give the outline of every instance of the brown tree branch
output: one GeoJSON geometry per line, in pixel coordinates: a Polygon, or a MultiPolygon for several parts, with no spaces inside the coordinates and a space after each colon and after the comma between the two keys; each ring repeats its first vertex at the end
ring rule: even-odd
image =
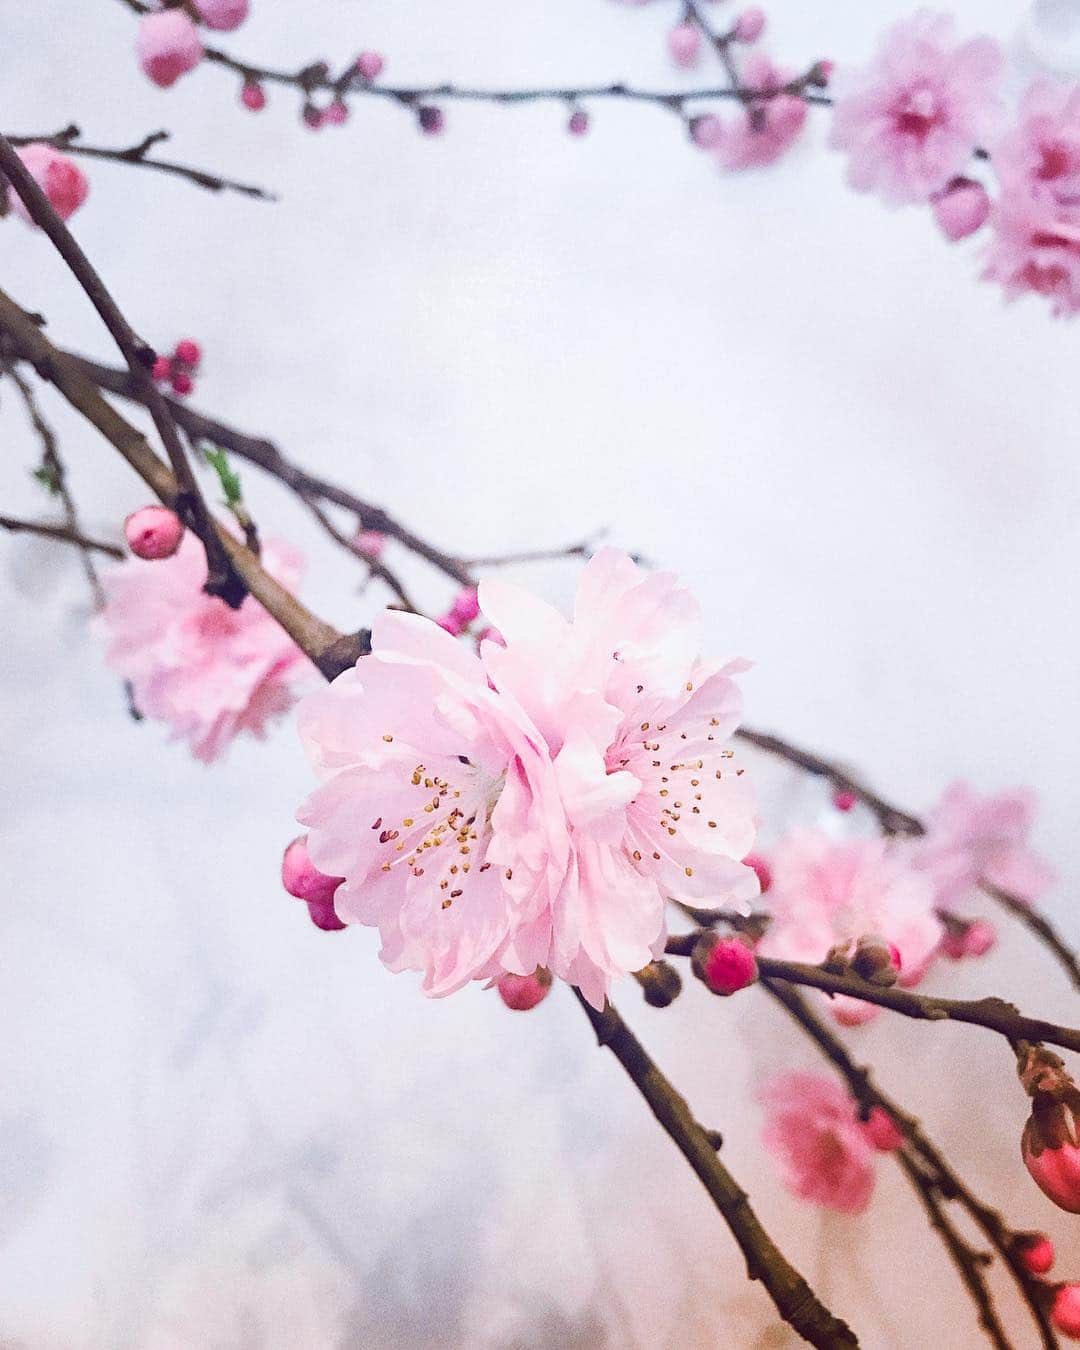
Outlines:
{"type": "Polygon", "coordinates": [[[590,1021],[599,1043],[614,1054],[664,1129],[694,1170],[734,1235],[746,1259],[749,1279],[762,1281],[784,1321],[811,1344],[824,1350],[839,1350],[859,1344],[852,1330],[820,1303],[803,1277],[789,1264],[757,1219],[746,1195],[717,1156],[715,1145],[694,1117],[685,1099],[674,1089],[609,1002],[602,1013],[592,1008],[575,988],[574,993],[590,1021]]]}
{"type": "Polygon", "coordinates": [[[125,555],[119,546],[89,538],[79,533],[69,525],[62,525],[26,520],[5,515],[0,515],[0,528],[12,533],[29,533],[60,542],[71,544],[83,551],[97,552],[121,561],[125,555]]]}

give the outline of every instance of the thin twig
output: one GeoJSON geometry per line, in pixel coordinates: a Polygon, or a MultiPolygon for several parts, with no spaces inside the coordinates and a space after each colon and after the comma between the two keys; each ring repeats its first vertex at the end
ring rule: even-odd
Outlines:
{"type": "Polygon", "coordinates": [[[79,533],[68,525],[59,525],[46,522],[32,521],[0,514],[0,528],[13,533],[29,533],[73,545],[83,551],[97,552],[117,560],[122,560],[125,556],[121,547],[102,541],[93,539],[79,533]]]}
{"type": "Polygon", "coordinates": [[[609,1002],[602,1013],[592,1008],[575,988],[574,993],[590,1021],[598,1041],[615,1055],[663,1128],[689,1162],[731,1230],[746,1259],[749,1278],[762,1280],[783,1320],[814,1346],[835,1350],[859,1344],[851,1329],[820,1303],[803,1277],[789,1264],[757,1219],[746,1195],[722,1163],[706,1130],[697,1122],[684,1098],[675,1090],[609,1002]]]}

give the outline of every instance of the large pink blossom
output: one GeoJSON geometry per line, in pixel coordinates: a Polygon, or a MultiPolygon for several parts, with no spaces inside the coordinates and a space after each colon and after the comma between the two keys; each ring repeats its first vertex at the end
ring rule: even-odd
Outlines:
{"type": "Polygon", "coordinates": [[[717,150],[718,161],[726,170],[735,171],[773,164],[790,149],[803,129],[807,116],[807,105],[801,97],[781,91],[793,74],[776,68],[763,53],[754,52],[744,61],[741,73],[742,82],[749,89],[759,92],[763,96],[747,103],[731,124],[725,125],[717,150]]]}
{"type": "MultiPolygon", "coordinates": [[[[769,857],[773,880],[767,896],[772,919],[761,945],[761,953],[783,959],[817,963],[823,960],[833,946],[875,934],[896,947],[900,955],[903,983],[912,984],[921,979],[935,955],[944,930],[935,912],[935,892],[931,882],[883,839],[858,839],[839,842],[818,831],[800,827],[785,837],[769,857]]],[[[878,1011],[874,1005],[840,996],[828,1002],[839,1021],[866,1021],[878,1011]]]]}
{"type": "MultiPolygon", "coordinates": [[[[68,220],[87,198],[89,191],[88,180],[76,163],[51,145],[40,142],[34,142],[18,149],[16,153],[62,220],[68,220]]],[[[33,223],[29,212],[17,193],[11,190],[7,198],[14,213],[28,223],[33,223]]]]}
{"type": "Polygon", "coordinates": [[[993,235],[987,253],[986,277],[1001,283],[1010,299],[1030,291],[1048,298],[1055,314],[1070,314],[1080,311],[1080,87],[1042,80],[1032,85],[1022,98],[1015,124],[993,147],[993,162],[1002,189],[991,216],[993,235]]]}
{"type": "Polygon", "coordinates": [[[785,1185],[800,1199],[847,1214],[860,1214],[870,1202],[875,1182],[874,1146],[865,1128],[858,1123],[854,1101],[837,1081],[807,1072],[790,1072],[771,1080],[757,1094],[766,1112],[762,1144],[779,1159],[785,1185]]]}
{"type": "Polygon", "coordinates": [[[951,783],[927,818],[927,835],[915,846],[915,864],[925,871],[935,886],[937,905],[948,909],[965,899],[981,879],[1011,893],[1029,905],[1035,904],[1054,880],[1054,871],[1031,849],[1028,840],[1036,809],[1036,796],[1030,789],[1018,788],[982,797],[964,782],[951,783]]]}
{"type": "Polygon", "coordinates": [[[999,93],[1004,67],[1003,55],[993,39],[982,37],[957,44],[949,17],[923,11],[891,27],[883,37],[874,61],[864,69],[841,74],[835,84],[837,96],[830,139],[832,147],[849,152],[848,178],[853,188],[875,192],[892,204],[926,200],[962,171],[971,155],[995,130],[1001,111],[999,93]]]}
{"type": "Polygon", "coordinates": [[[473,979],[548,968],[601,1007],[613,977],[645,966],[663,944],[665,898],[750,899],[757,891],[756,875],[740,864],[754,837],[753,800],[724,742],[738,719],[738,699],[730,677],[740,662],[705,668],[699,661],[700,613],[672,576],[648,576],[623,555],[608,550],[584,568],[573,621],[527,593],[498,581],[481,583],[480,605],[506,642],[483,641],[480,659],[430,620],[388,612],[373,625],[372,654],[300,707],[301,735],[323,784],[300,810],[314,861],[322,871],[347,878],[335,897],[341,918],[380,927],[383,959],[391,968],[423,971],[425,993],[446,994],[473,979]]]}
{"type": "MultiPolygon", "coordinates": [[[[99,621],[108,639],[108,663],[132,686],[135,704],[144,715],[170,724],[176,736],[189,740],[196,758],[208,762],[218,757],[235,736],[246,733],[262,737],[272,719],[288,710],[294,701],[293,684],[310,669],[302,652],[254,599],[248,596],[237,611],[201,590],[206,576],[205,554],[199,540],[188,532],[174,556],[160,561],[127,560],[102,575],[108,601],[99,621]]],[[[299,557],[284,544],[265,542],[262,563],[285,586],[294,590],[302,569],[299,557]]]]}

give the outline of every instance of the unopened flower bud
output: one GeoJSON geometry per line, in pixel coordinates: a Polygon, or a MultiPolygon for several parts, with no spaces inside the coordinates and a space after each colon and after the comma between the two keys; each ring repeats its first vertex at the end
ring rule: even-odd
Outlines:
{"type": "Polygon", "coordinates": [[[310,130],[320,130],[323,124],[323,113],[319,108],[310,102],[306,102],[303,106],[301,116],[304,123],[310,130]]]}
{"type": "Polygon", "coordinates": [[[158,356],[155,359],[151,368],[151,374],[153,379],[158,382],[163,382],[169,380],[172,370],[172,363],[170,358],[166,356],[158,356]]]}
{"type": "Polygon", "coordinates": [[[839,788],[833,794],[832,799],[835,809],[845,813],[849,812],[857,805],[858,797],[854,791],[844,788],[839,788]]]}
{"type": "Polygon", "coordinates": [[[821,88],[827,87],[835,70],[835,64],[832,60],[824,59],[816,62],[808,73],[807,84],[821,88]]]}
{"type": "MultiPolygon", "coordinates": [[[[333,897],[344,878],[326,875],[316,868],[309,855],[306,835],[294,839],[285,850],[282,861],[282,884],[289,894],[312,905],[332,905],[333,897]]],[[[313,921],[318,922],[313,914],[313,921]]]]}
{"type": "Polygon", "coordinates": [[[170,382],[173,390],[178,396],[183,397],[190,395],[194,388],[194,383],[190,375],[186,370],[173,368],[171,374],[170,382]]]}
{"type": "Polygon", "coordinates": [[[678,972],[668,961],[658,960],[650,963],[635,974],[643,989],[645,1001],[653,1007],[665,1007],[670,1005],[681,991],[682,982],[678,972]]]}
{"type": "Polygon", "coordinates": [[[136,46],[140,65],[152,82],[163,88],[171,87],[180,77],[197,66],[203,58],[204,50],[195,25],[187,13],[178,7],[145,14],[140,21],[136,46]]]}
{"type": "Polygon", "coordinates": [[[892,1152],[901,1146],[904,1140],[904,1136],[888,1112],[882,1106],[876,1105],[871,1109],[866,1121],[861,1122],[863,1133],[875,1149],[882,1152],[892,1152]]]}
{"type": "Polygon", "coordinates": [[[354,541],[357,547],[370,556],[376,558],[380,558],[386,544],[386,536],[378,531],[361,529],[357,534],[354,541]]]}
{"type": "Polygon", "coordinates": [[[941,943],[941,953],[953,961],[973,957],[980,957],[988,953],[996,945],[997,935],[994,926],[988,921],[981,919],[968,921],[950,915],[945,918],[946,930],[941,943]]]}
{"type": "Polygon", "coordinates": [[[1036,1183],[1052,1202],[1067,1212],[1080,1214],[1080,1142],[1075,1102],[1056,1101],[1051,1097],[1041,1093],[1036,1095],[1031,1114],[1024,1127],[1021,1142],[1022,1157],[1027,1169],[1036,1183]]]}
{"type": "Polygon", "coordinates": [[[667,43],[670,54],[677,64],[684,67],[690,67],[696,63],[700,47],[700,34],[698,28],[690,21],[683,21],[676,25],[668,34],[667,43]]]}
{"type": "Polygon", "coordinates": [[[688,125],[691,139],[698,148],[709,150],[716,149],[724,139],[725,131],[723,122],[717,115],[710,113],[691,117],[688,125]]]}
{"type": "Polygon", "coordinates": [[[539,968],[529,976],[507,973],[498,979],[496,987],[502,1000],[507,1007],[516,1011],[527,1011],[533,1009],[547,997],[552,984],[552,977],[549,971],[543,968],[539,968]]]}
{"type": "Polygon", "coordinates": [[[177,514],[164,506],[152,505],[141,508],[128,516],[124,526],[125,539],[134,555],[145,560],[159,560],[174,556],[186,530],[177,514]]]}
{"type": "Polygon", "coordinates": [[[383,71],[385,64],[384,57],[379,53],[372,51],[364,51],[359,54],[354,63],[354,70],[362,79],[370,81],[375,80],[383,71]]]}
{"type": "Polygon", "coordinates": [[[721,937],[713,932],[706,932],[694,946],[691,962],[694,973],[714,993],[728,997],[753,983],[757,978],[758,972],[756,958],[751,947],[740,937],[721,937]]]}
{"type": "Polygon", "coordinates": [[[766,25],[766,17],[764,11],[758,7],[751,7],[739,15],[735,23],[733,31],[736,40],[746,43],[753,43],[761,37],[766,25]]]}
{"type": "Polygon", "coordinates": [[[1035,1232],[1018,1235],[1017,1247],[1020,1260],[1029,1273],[1036,1275],[1046,1274],[1053,1266],[1055,1258],[1055,1251],[1052,1241],[1044,1234],[1035,1232]]]}
{"type": "Polygon", "coordinates": [[[189,338],[177,342],[173,358],[193,371],[197,369],[202,359],[201,345],[189,338]]]}
{"type": "Polygon", "coordinates": [[[418,123],[422,132],[426,135],[439,135],[445,129],[445,117],[443,111],[439,107],[431,105],[422,105],[418,110],[418,123]]]}
{"type": "Polygon", "coordinates": [[[1059,1288],[1055,1296],[1051,1311],[1051,1321],[1056,1330],[1071,1339],[1080,1339],[1080,1285],[1072,1283],[1063,1285],[1059,1288]]]}
{"type": "MultiPolygon", "coordinates": [[[[42,142],[34,142],[15,150],[18,158],[44,193],[53,209],[62,220],[68,220],[87,198],[89,191],[89,183],[85,175],[74,161],[52,146],[42,142]]],[[[28,223],[33,224],[32,218],[18,194],[12,191],[9,198],[13,212],[28,223]]]]}
{"type": "Polygon", "coordinates": [[[249,0],[195,0],[195,6],[203,20],[209,28],[219,31],[232,31],[239,27],[247,17],[249,8],[249,0]]]}
{"type": "Polygon", "coordinates": [[[570,134],[577,137],[585,135],[589,128],[589,115],[582,109],[575,109],[568,118],[567,129],[570,134]]]}
{"type": "Polygon", "coordinates": [[[937,224],[948,239],[955,242],[968,237],[978,231],[989,217],[991,206],[989,195],[981,183],[965,177],[953,178],[946,188],[931,199],[932,208],[937,224]]]}
{"type": "Polygon", "coordinates": [[[899,952],[894,945],[877,936],[865,936],[859,938],[850,964],[855,973],[868,982],[885,987],[895,984],[899,971],[899,952]]]}
{"type": "Polygon", "coordinates": [[[263,87],[257,80],[246,80],[242,86],[241,95],[241,101],[244,107],[251,111],[262,111],[267,105],[267,96],[263,87]]]}
{"type": "Polygon", "coordinates": [[[477,589],[473,587],[465,587],[456,596],[450,610],[464,627],[477,618],[480,612],[477,589]]]}
{"type": "Polygon", "coordinates": [[[313,925],[324,931],[339,931],[344,929],[347,925],[341,921],[336,912],[332,898],[327,900],[311,901],[307,903],[308,912],[313,925]]]}
{"type": "Polygon", "coordinates": [[[344,125],[349,119],[349,108],[342,100],[336,99],[328,106],[323,115],[324,121],[329,125],[344,125]]]}

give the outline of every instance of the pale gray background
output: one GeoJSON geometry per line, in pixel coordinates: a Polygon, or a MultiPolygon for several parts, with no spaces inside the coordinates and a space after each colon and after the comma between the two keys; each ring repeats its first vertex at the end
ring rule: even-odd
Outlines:
{"type": "MultiPolygon", "coordinates": [[[[1076,379],[1080,329],[977,284],[978,246],[948,247],[921,210],[893,214],[848,192],[820,120],[781,168],[725,180],[657,110],[601,106],[585,142],[563,135],[563,108],[449,108],[447,135],[424,141],[398,108],[362,102],[347,129],[306,133],[286,92],[258,118],[239,110],[230,77],[207,67],[165,95],[135,70],[132,17],[116,0],[0,0],[4,130],[48,130],[74,118],[106,144],[171,126],[178,156],[280,189],[276,207],[212,196],[141,171],[99,165],[76,231],[134,321],[162,345],[190,332],[208,353],[196,401],[383,501],[441,543],[468,553],[558,543],[608,524],[617,540],[683,572],[704,597],[715,650],[756,658],[746,685],[753,719],[849,758],[914,807],[959,773],[987,788],[1030,781],[1044,793],[1038,839],[1063,876],[1049,906],[1075,940],[1077,882],[1076,379]]],[[[525,1020],[476,989],[433,1005],[377,964],[373,934],[320,935],[278,891],[277,860],[309,777],[290,725],[206,772],[152,726],[133,727],[85,625],[86,597],[74,558],[3,538],[4,595],[3,1028],[0,1044],[0,1344],[38,1347],[671,1347],[787,1345],[696,1183],[562,993],[525,1020]]],[[[629,986],[620,1001],[706,1120],[726,1132],[725,1155],[794,1259],[875,1347],[980,1345],[966,1300],[894,1167],[882,1164],[877,1202],[863,1220],[824,1219],[785,1196],[758,1152],[753,1073],[813,1061],[761,995],[652,1013],[629,986]]],[[[462,0],[440,5],[388,0],[254,1],[254,18],[224,46],[282,65],[374,46],[389,54],[388,77],[522,83],[623,78],[678,84],[661,46],[675,3],[630,10],[604,0],[462,0]]],[[[1005,1048],[975,1029],[877,1024],[857,1041],[990,1198],[1058,1236],[1065,1273],[1080,1274],[1076,1227],[1038,1194],[1017,1165],[1023,1104],[1005,1048]]],[[[47,316],[56,339],[111,359],[109,340],[44,240],[14,222],[0,227],[3,285],[47,316]]],[[[263,527],[305,541],[311,604],[344,627],[373,612],[348,567],[285,492],[247,471],[244,484],[263,527]]],[[[770,50],[797,66],[815,56],[862,56],[899,5],[773,5],[770,50]]],[[[1002,924],[1009,938],[991,961],[935,976],[935,989],[1012,992],[1040,1012],[1076,1020],[1076,1002],[1058,971],[1002,924]]],[[[89,523],[106,532],[146,496],[114,454],[46,394],[89,523]]],[[[10,393],[2,411],[4,508],[32,514],[42,503],[26,472],[36,450],[10,393]]],[[[966,0],[961,22],[1013,39],[1021,7],[966,0]]],[[[570,594],[572,567],[520,571],[555,599],[570,594]]],[[[449,594],[436,576],[409,572],[432,606],[449,594]]],[[[1034,1343],[1009,1306],[1019,1346],[1034,1343]]]]}

